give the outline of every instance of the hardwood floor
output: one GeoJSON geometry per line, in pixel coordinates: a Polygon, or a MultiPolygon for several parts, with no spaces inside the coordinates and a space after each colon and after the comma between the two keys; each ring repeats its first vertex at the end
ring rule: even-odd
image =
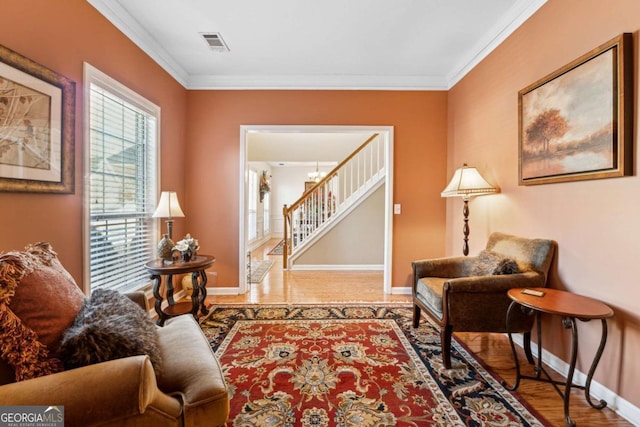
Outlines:
{"type": "MultiPolygon", "coordinates": [[[[266,254],[278,243],[279,239],[273,239],[252,252],[252,259],[273,259],[275,263],[261,283],[251,284],[250,291],[243,295],[217,296],[207,296],[207,304],[244,303],[316,303],[339,302],[373,302],[378,303],[411,302],[411,295],[386,295],[383,291],[383,275],[381,271],[368,272],[314,271],[282,271],[282,256],[266,254]]],[[[515,378],[513,362],[508,340],[503,334],[456,333],[455,336],[471,350],[491,371],[511,384],[515,378]]],[[[528,380],[522,380],[517,392],[527,403],[541,414],[554,426],[565,426],[563,401],[550,384],[528,380]]],[[[584,392],[577,389],[571,392],[570,417],[580,426],[631,426],[633,425],[608,408],[598,410],[591,408],[584,398],[584,392]]],[[[519,350],[519,359],[525,375],[532,373],[523,352],[519,350]]],[[[555,378],[562,380],[560,375],[556,373],[555,378]]]]}

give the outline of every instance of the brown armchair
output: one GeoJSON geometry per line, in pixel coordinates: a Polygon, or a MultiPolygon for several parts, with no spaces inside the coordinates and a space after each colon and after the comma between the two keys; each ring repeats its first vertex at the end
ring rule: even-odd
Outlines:
{"type": "MultiPolygon", "coordinates": [[[[157,375],[147,355],[132,356],[91,365],[13,383],[13,372],[8,364],[0,360],[0,406],[14,405],[43,406],[55,405],[64,406],[65,426],[122,426],[150,427],[173,426],[179,427],[194,426],[224,426],[229,412],[229,396],[221,368],[199,326],[191,315],[183,315],[169,320],[164,327],[158,329],[160,350],[162,354],[162,364],[157,375]]],[[[149,311],[145,295],[141,292],[132,292],[129,297],[149,311]]]]}
{"type": "Polygon", "coordinates": [[[142,308],[116,292],[96,288],[88,299],[57,258],[57,254],[48,242],[39,242],[19,251],[0,253],[0,406],[51,406],[64,408],[64,425],[68,427],[109,426],[163,427],[224,426],[229,412],[229,394],[222,369],[199,325],[190,314],[175,317],[160,328],[144,313],[149,313],[148,300],[143,292],[132,292],[126,295],[142,308]]]}
{"type": "MultiPolygon", "coordinates": [[[[523,238],[500,233],[492,233],[481,256],[471,257],[453,257],[413,261],[413,326],[418,327],[422,310],[440,326],[440,331],[443,363],[446,369],[451,369],[451,336],[454,331],[506,333],[506,313],[511,301],[506,294],[508,289],[519,287],[545,287],[547,283],[547,276],[555,250],[555,244],[552,240],[523,238]],[[506,274],[500,271],[492,271],[488,274],[477,275],[478,271],[487,266],[478,264],[487,256],[505,262],[516,263],[518,272],[514,274],[506,274]]],[[[533,361],[530,344],[533,318],[519,311],[515,312],[510,326],[511,332],[523,332],[525,352],[529,361],[533,361]]]]}

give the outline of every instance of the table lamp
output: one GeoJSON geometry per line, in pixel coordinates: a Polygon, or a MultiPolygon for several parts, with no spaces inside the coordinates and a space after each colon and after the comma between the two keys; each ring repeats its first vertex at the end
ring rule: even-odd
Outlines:
{"type": "Polygon", "coordinates": [[[441,193],[441,197],[462,197],[464,204],[463,210],[464,220],[463,232],[464,234],[463,255],[467,256],[469,252],[468,238],[469,234],[469,224],[468,226],[469,211],[468,202],[471,196],[476,196],[489,194],[497,192],[497,189],[488,183],[479,173],[475,167],[468,167],[466,163],[461,168],[457,169],[448,185],[441,193]]]}
{"type": "Polygon", "coordinates": [[[160,200],[156,209],[152,216],[155,218],[166,218],[167,228],[167,232],[169,239],[172,239],[173,217],[183,217],[185,216],[180,206],[176,192],[170,191],[163,191],[161,194],[160,200]]]}

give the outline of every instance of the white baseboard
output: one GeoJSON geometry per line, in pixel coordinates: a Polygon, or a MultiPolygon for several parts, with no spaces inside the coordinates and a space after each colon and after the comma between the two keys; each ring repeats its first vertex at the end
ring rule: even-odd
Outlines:
{"type": "Polygon", "coordinates": [[[384,271],[384,265],[296,265],[291,265],[291,270],[328,270],[347,271],[351,270],[364,271],[370,270],[371,271],[384,271]]]}
{"type": "Polygon", "coordinates": [[[207,295],[238,295],[240,294],[239,289],[239,287],[218,287],[212,288],[208,287],[206,288],[207,292],[207,295]]]}
{"type": "Polygon", "coordinates": [[[406,295],[411,295],[412,293],[412,287],[391,287],[391,294],[406,295]]]}
{"type": "MultiPolygon", "coordinates": [[[[607,406],[616,413],[630,422],[634,425],[640,425],[640,409],[632,404],[601,384],[592,379],[590,390],[592,398],[599,400],[601,399],[607,402],[607,406]]],[[[542,361],[551,368],[566,378],[569,370],[570,365],[564,361],[543,348],[542,351],[542,361]]],[[[587,378],[586,374],[577,369],[574,371],[573,382],[579,384],[585,384],[587,378]]],[[[523,348],[522,334],[514,334],[513,339],[516,344],[523,348]]],[[[538,347],[536,342],[531,342],[532,355],[537,356],[538,347]]]]}
{"type": "Polygon", "coordinates": [[[247,251],[252,251],[256,249],[264,244],[271,239],[271,234],[264,236],[257,240],[252,242],[247,245],[247,251]]]}

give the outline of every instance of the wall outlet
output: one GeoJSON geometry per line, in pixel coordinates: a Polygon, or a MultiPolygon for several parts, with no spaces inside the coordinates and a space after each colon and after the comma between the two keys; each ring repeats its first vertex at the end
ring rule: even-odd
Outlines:
{"type": "Polygon", "coordinates": [[[394,214],[397,215],[401,214],[401,204],[394,204],[394,214]]]}

